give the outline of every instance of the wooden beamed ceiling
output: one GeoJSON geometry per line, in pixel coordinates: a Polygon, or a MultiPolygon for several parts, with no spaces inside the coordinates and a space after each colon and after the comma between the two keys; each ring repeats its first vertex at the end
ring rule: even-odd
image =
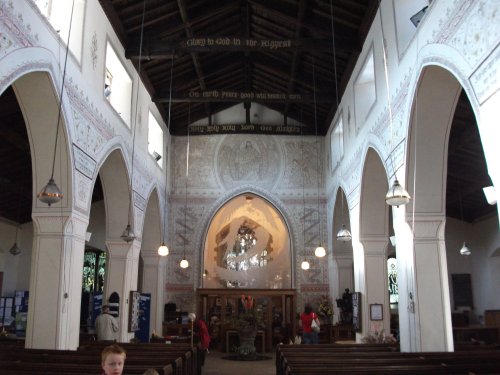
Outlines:
{"type": "MultiPolygon", "coordinates": [[[[333,54],[326,41],[331,40],[330,2],[315,0],[213,0],[186,1],[180,0],[146,0],[143,56],[164,51],[169,56],[157,56],[141,60],[141,77],[147,89],[156,100],[167,124],[169,86],[171,82],[173,98],[170,133],[176,135],[186,134],[189,117],[192,122],[223,110],[239,102],[248,103],[250,93],[260,97],[252,100],[306,124],[308,128],[300,129],[305,134],[315,134],[315,93],[318,134],[324,135],[335,111],[337,102],[333,69],[333,54]],[[191,37],[207,41],[211,38],[233,38],[254,43],[290,41],[290,46],[279,49],[248,47],[238,49],[222,45],[205,51],[196,46],[189,49],[186,42],[191,37]],[[213,97],[215,91],[222,97],[222,91],[239,93],[238,97],[226,96],[226,100],[213,97]],[[202,89],[209,97],[194,98],[188,94],[195,92],[202,94],[202,89]],[[172,61],[174,67],[170,78],[172,61]]],[[[482,188],[490,184],[474,113],[466,96],[463,92],[458,102],[449,138],[446,205],[446,215],[471,222],[496,214],[496,206],[487,205],[482,188]]],[[[0,218],[22,223],[31,221],[33,188],[30,146],[22,112],[12,87],[0,94],[0,111],[3,120],[0,124],[0,218]]],[[[377,7],[379,1],[365,0],[332,0],[335,37],[335,50],[339,97],[344,90],[377,7]]],[[[138,45],[141,28],[143,0],[99,0],[135,66],[139,68],[138,45]]],[[[99,179],[95,184],[92,201],[104,199],[99,179]]]]}
{"type": "Polygon", "coordinates": [[[188,120],[193,123],[239,103],[245,103],[242,112],[242,125],[251,123],[249,116],[251,102],[259,103],[284,115],[283,123],[265,124],[276,127],[285,125],[288,118],[305,124],[300,133],[325,135],[365,39],[378,7],[378,0],[239,0],[127,0],[99,0],[123,45],[126,55],[140,71],[142,79],[167,123],[171,83],[172,87],[171,119],[169,132],[173,135],[183,135],[187,133],[188,120]],[[336,61],[332,61],[334,44],[336,61]]]}

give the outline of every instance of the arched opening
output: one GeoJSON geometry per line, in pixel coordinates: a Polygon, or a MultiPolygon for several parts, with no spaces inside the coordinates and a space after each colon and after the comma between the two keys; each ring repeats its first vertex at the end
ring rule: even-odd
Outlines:
{"type": "Polygon", "coordinates": [[[352,241],[344,238],[338,238],[337,234],[344,228],[351,231],[349,209],[345,194],[340,186],[337,191],[334,210],[332,231],[333,235],[333,260],[331,270],[330,288],[334,299],[337,300],[335,316],[338,323],[348,325],[352,324],[352,312],[350,303],[345,303],[342,297],[343,293],[347,292],[347,288],[351,293],[354,289],[353,249],[352,241]]]}
{"type": "MultiPolygon", "coordinates": [[[[0,290],[2,301],[2,313],[0,317],[0,322],[5,330],[10,333],[16,334],[15,321],[19,311],[18,321],[24,321],[20,318],[27,316],[30,270],[33,236],[33,225],[31,217],[32,207],[32,166],[30,146],[26,126],[21,109],[12,86],[9,86],[0,96],[0,114],[3,120],[0,129],[0,158],[2,166],[0,170],[1,209],[0,214],[0,240],[2,247],[0,254],[0,290]],[[20,291],[25,295],[22,300],[14,298],[20,291]],[[5,309],[8,304],[11,308],[5,309]]],[[[26,327],[24,325],[17,329],[17,335],[24,336],[26,327]]]]}
{"type": "Polygon", "coordinates": [[[495,249],[495,239],[498,234],[498,217],[496,207],[488,205],[482,189],[491,184],[475,116],[468,98],[460,83],[449,71],[437,66],[428,66],[423,69],[417,87],[409,139],[408,185],[414,198],[413,211],[411,206],[406,208],[408,220],[416,233],[414,243],[414,292],[419,301],[419,307],[414,317],[416,324],[410,326],[410,332],[421,338],[421,350],[451,350],[465,338],[461,333],[461,326],[481,322],[485,313],[495,305],[488,296],[495,292],[491,287],[500,281],[498,277],[499,264],[491,261],[490,255],[495,249]],[[470,256],[461,255],[460,250],[464,241],[472,252],[470,256]]]}
{"type": "MultiPolygon", "coordinates": [[[[61,312],[63,298],[69,298],[70,302],[80,298],[80,278],[69,279],[77,267],[81,270],[83,263],[83,246],[65,238],[69,238],[73,222],[72,211],[72,175],[66,128],[64,104],[61,108],[61,122],[57,131],[59,100],[51,75],[46,72],[32,72],[17,78],[3,93],[0,100],[2,115],[5,119],[1,131],[1,146],[2,169],[0,176],[2,188],[0,239],[5,235],[17,243],[19,251],[6,252],[1,255],[2,270],[5,274],[2,295],[11,294],[36,296],[36,298],[24,299],[24,306],[13,307],[10,315],[25,314],[20,320],[26,323],[26,347],[33,347],[41,344],[46,339],[44,332],[61,324],[78,333],[79,319],[79,303],[61,312]],[[48,183],[52,170],[54,179],[64,195],[63,199],[50,207],[36,199],[36,194],[48,183]],[[47,226],[48,222],[59,223],[53,227],[47,226]],[[61,279],[66,280],[63,286],[59,285],[61,279]]],[[[58,337],[63,346],[72,347],[77,345],[77,335],[58,337]]]]}
{"type": "Polygon", "coordinates": [[[154,189],[150,195],[147,204],[145,214],[141,246],[140,258],[138,276],[138,285],[137,289],[144,298],[140,298],[144,302],[149,298],[149,303],[143,303],[142,306],[143,316],[150,319],[141,319],[139,325],[139,331],[135,334],[142,342],[147,342],[153,331],[162,332],[162,327],[164,303],[164,299],[165,257],[158,256],[158,248],[162,240],[162,223],[160,211],[160,203],[157,189],[154,189]]]}
{"type": "Polygon", "coordinates": [[[222,206],[214,216],[207,232],[205,243],[203,267],[204,273],[202,284],[203,288],[256,288],[273,289],[292,288],[292,266],[290,236],[287,226],[280,212],[267,201],[256,195],[248,193],[235,197],[222,206]]]}
{"type": "Polygon", "coordinates": [[[362,180],[360,204],[360,242],[362,246],[362,251],[359,255],[354,257],[355,269],[358,273],[355,277],[356,292],[361,292],[362,300],[361,318],[361,331],[364,336],[374,332],[390,332],[390,319],[389,298],[387,276],[387,254],[389,239],[389,207],[385,202],[384,197],[388,189],[387,175],[381,159],[374,149],[369,148],[365,158],[362,180]],[[382,319],[371,317],[370,310],[370,305],[382,305],[382,319]]]}

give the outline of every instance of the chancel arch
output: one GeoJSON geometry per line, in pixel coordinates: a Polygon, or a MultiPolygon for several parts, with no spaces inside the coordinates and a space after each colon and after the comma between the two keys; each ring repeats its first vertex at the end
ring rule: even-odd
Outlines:
{"type": "Polygon", "coordinates": [[[202,288],[258,288],[271,289],[292,288],[292,276],[291,237],[285,221],[280,212],[268,201],[252,193],[244,193],[231,199],[221,206],[211,220],[205,239],[203,261],[203,273],[202,288]]]}

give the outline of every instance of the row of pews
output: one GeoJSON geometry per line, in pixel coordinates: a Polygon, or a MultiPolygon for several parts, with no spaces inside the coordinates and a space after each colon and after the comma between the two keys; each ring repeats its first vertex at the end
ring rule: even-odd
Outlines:
{"type": "Polygon", "coordinates": [[[420,352],[406,353],[400,352],[396,346],[384,344],[322,344],[318,345],[278,345],[276,349],[276,375],[334,375],[338,374],[351,375],[432,374],[462,374],[467,375],[490,374],[500,374],[500,346],[485,347],[481,350],[473,350],[450,352],[420,352]]]}
{"type": "MultiPolygon", "coordinates": [[[[5,375],[26,375],[30,374],[51,375],[67,374],[78,375],[94,375],[102,373],[101,362],[101,351],[107,344],[97,342],[80,346],[77,351],[40,349],[24,349],[24,341],[10,340],[0,341],[0,374],[5,375]]],[[[155,344],[117,343],[127,351],[124,372],[128,375],[142,375],[146,369],[153,368],[163,375],[201,375],[201,370],[198,365],[196,348],[192,349],[189,344],[155,344]]]]}

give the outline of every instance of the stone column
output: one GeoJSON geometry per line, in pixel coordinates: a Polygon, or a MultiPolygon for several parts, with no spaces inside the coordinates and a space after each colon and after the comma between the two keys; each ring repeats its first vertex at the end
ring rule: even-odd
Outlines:
{"type": "MultiPolygon", "coordinates": [[[[414,220],[413,261],[413,275],[409,275],[407,310],[407,314],[414,314],[413,318],[408,319],[409,329],[411,337],[411,351],[453,351],[453,338],[451,320],[451,313],[446,252],[444,237],[445,221],[445,216],[417,215],[414,220]]],[[[410,263],[406,269],[411,272],[412,268],[410,263]]],[[[411,258],[407,259],[411,262],[411,258]]]]}
{"type": "Polygon", "coordinates": [[[129,307],[130,291],[137,290],[138,267],[139,253],[141,244],[137,239],[128,244],[122,240],[107,240],[106,244],[108,251],[108,260],[105,283],[105,301],[107,301],[111,293],[117,292],[120,298],[119,311],[119,315],[118,319],[120,328],[118,338],[118,342],[129,342],[134,336],[134,332],[128,333],[129,319],[129,307]]]}
{"type": "Polygon", "coordinates": [[[156,250],[152,251],[143,251],[142,256],[144,266],[143,271],[143,280],[142,284],[143,288],[142,292],[147,293],[151,293],[150,329],[150,335],[154,330],[158,334],[162,335],[162,324],[164,317],[164,299],[165,283],[166,257],[159,256],[156,250]]]}
{"type": "Polygon", "coordinates": [[[27,328],[25,346],[29,348],[55,349],[62,350],[76,350],[79,344],[81,298],[85,235],[89,219],[74,212],[61,214],[51,213],[33,213],[34,235],[31,266],[30,289],[27,328]]]}
{"type": "Polygon", "coordinates": [[[339,256],[334,256],[334,259],[332,267],[331,279],[330,282],[332,294],[332,300],[334,311],[334,321],[339,323],[340,319],[340,310],[337,306],[336,299],[341,297],[347,287],[351,292],[354,290],[353,279],[354,281],[353,268],[353,262],[352,255],[341,255],[339,256]]]}
{"type": "Polygon", "coordinates": [[[386,335],[390,333],[390,311],[387,278],[387,258],[386,251],[389,240],[387,236],[376,235],[361,237],[363,257],[364,255],[364,283],[359,285],[358,291],[362,293],[361,296],[362,331],[364,336],[376,331],[380,333],[383,329],[386,335]],[[383,304],[383,320],[372,321],[370,318],[370,304],[383,304]]]}

